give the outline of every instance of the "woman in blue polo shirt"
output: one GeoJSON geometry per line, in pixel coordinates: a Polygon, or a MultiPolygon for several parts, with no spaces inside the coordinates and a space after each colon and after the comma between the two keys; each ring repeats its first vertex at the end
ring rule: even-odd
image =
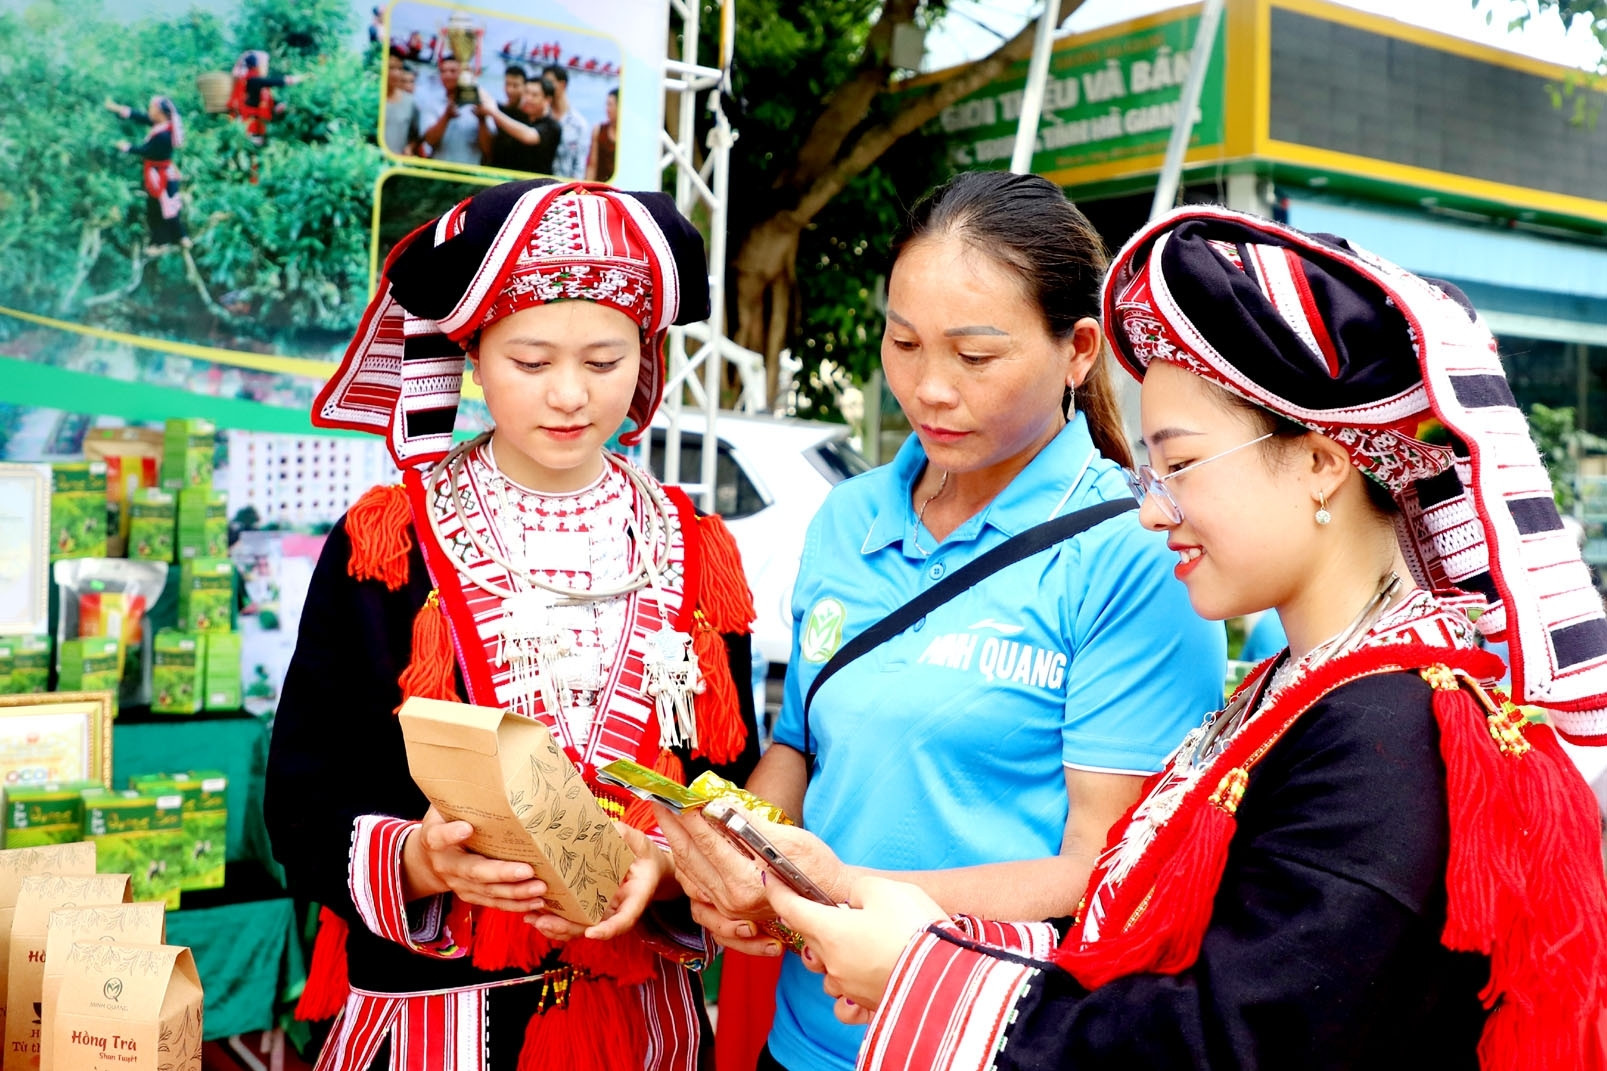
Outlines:
{"type": "MultiPolygon", "coordinates": [[[[1221,703],[1225,661],[1224,632],[1193,613],[1165,542],[1126,512],[994,574],[832,675],[804,711],[813,678],[843,643],[984,552],[1047,520],[1130,495],[1121,468],[1131,463],[1102,350],[1097,293],[1106,262],[1099,235],[1056,186],[1036,176],[985,172],[961,174],[920,201],[895,249],[881,359],[886,378],[914,431],[892,463],[834,488],[809,530],[793,596],[794,642],[775,739],[748,787],[802,819],[841,859],[797,860],[830,891],[844,886],[845,865],[895,873],[920,885],[948,910],[1003,918],[1068,916],[1110,828],[1199,715],[1221,703]]],[[[851,1068],[864,1030],[839,1023],[817,977],[790,956],[783,965],[774,1024],[760,1068],[851,1068]]],[[[756,928],[769,913],[753,884],[732,883],[698,847],[709,831],[698,821],[669,831],[696,914],[728,948],[775,955],[779,947],[756,928]]]]}

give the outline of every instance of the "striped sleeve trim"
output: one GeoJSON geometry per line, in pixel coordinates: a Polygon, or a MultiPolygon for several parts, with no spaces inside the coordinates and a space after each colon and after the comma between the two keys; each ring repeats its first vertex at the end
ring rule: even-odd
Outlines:
{"type": "Polygon", "coordinates": [[[956,915],[951,919],[959,932],[976,942],[1011,951],[1039,960],[1050,960],[1061,939],[1053,924],[1046,922],[998,922],[965,915],[956,915]]]}
{"type": "Polygon", "coordinates": [[[387,816],[367,815],[357,818],[353,832],[348,884],[356,911],[367,928],[376,935],[428,956],[450,959],[464,956],[445,923],[444,897],[437,896],[418,905],[411,919],[405,899],[401,871],[402,850],[407,836],[419,827],[420,823],[387,816]]]}
{"type": "Polygon", "coordinates": [[[1014,1022],[1016,1006],[1041,972],[1039,967],[1012,957],[1000,958],[930,930],[916,936],[896,963],[883,1000],[875,1015],[860,1054],[858,1071],[988,1071],[1005,1042],[1006,1029],[1014,1022]]]}

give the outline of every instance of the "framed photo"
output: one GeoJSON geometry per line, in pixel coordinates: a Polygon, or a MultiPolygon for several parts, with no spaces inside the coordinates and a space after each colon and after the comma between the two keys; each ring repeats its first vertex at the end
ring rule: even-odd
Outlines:
{"type": "Polygon", "coordinates": [[[46,633],[48,625],[50,467],[38,464],[0,463],[0,635],[30,635],[46,633]]]}
{"type": "Polygon", "coordinates": [[[109,785],[112,771],[111,747],[114,692],[68,692],[27,695],[0,695],[0,786],[6,787],[69,780],[98,780],[109,785]]]}

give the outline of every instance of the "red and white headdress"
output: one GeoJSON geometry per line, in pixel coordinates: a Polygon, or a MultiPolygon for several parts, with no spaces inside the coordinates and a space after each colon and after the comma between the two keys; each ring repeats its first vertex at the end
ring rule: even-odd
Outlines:
{"type": "Polygon", "coordinates": [[[1130,239],[1112,264],[1103,289],[1103,319],[1108,338],[1123,366],[1140,379],[1152,359],[1176,362],[1259,406],[1325,434],[1343,446],[1361,472],[1389,488],[1399,505],[1398,538],[1418,582],[1432,590],[1482,596],[1486,606],[1476,625],[1488,638],[1510,643],[1513,691],[1522,700],[1551,708],[1559,732],[1580,743],[1607,744],[1607,614],[1554,503],[1549,477],[1505,377],[1491,334],[1456,288],[1423,279],[1338,238],[1309,235],[1255,216],[1211,206],[1189,206],[1163,216],[1130,239]]]}

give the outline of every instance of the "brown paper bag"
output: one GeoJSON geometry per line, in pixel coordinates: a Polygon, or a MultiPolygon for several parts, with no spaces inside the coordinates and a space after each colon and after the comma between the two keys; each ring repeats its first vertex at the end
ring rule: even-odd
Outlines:
{"type": "Polygon", "coordinates": [[[544,898],[554,914],[580,924],[599,922],[634,856],[586,786],[583,778],[540,722],[494,709],[413,697],[399,711],[410,771],[416,783],[445,818],[470,822],[476,831],[464,846],[486,857],[529,863],[548,888],[544,898]]]}
{"type": "Polygon", "coordinates": [[[158,901],[54,909],[49,913],[41,994],[41,1011],[39,1066],[42,1071],[53,1067],[51,1041],[65,958],[71,945],[79,941],[100,941],[106,943],[133,943],[162,944],[166,942],[165,923],[165,905],[158,901]]]}
{"type": "MultiPolygon", "coordinates": [[[[93,875],[96,867],[95,846],[91,841],[67,844],[49,845],[0,851],[0,972],[8,972],[10,937],[14,909],[23,878],[29,875],[47,872],[68,875],[93,875]]],[[[0,1001],[4,1000],[7,987],[7,978],[0,973],[0,1001]]],[[[4,1036],[5,1007],[0,1003],[0,1036],[4,1036]]]]}
{"type": "Polygon", "coordinates": [[[46,874],[25,876],[18,896],[12,924],[7,990],[7,1007],[19,1010],[6,1021],[3,1071],[36,1071],[39,1065],[41,1017],[41,993],[49,915],[53,909],[80,905],[125,903],[131,901],[130,875],[65,876],[46,874]]]}
{"type": "Polygon", "coordinates": [[[51,1044],[53,1065],[59,1071],[199,1071],[201,1066],[203,993],[190,949],[171,945],[78,941],[70,945],[65,956],[51,1044]]]}

